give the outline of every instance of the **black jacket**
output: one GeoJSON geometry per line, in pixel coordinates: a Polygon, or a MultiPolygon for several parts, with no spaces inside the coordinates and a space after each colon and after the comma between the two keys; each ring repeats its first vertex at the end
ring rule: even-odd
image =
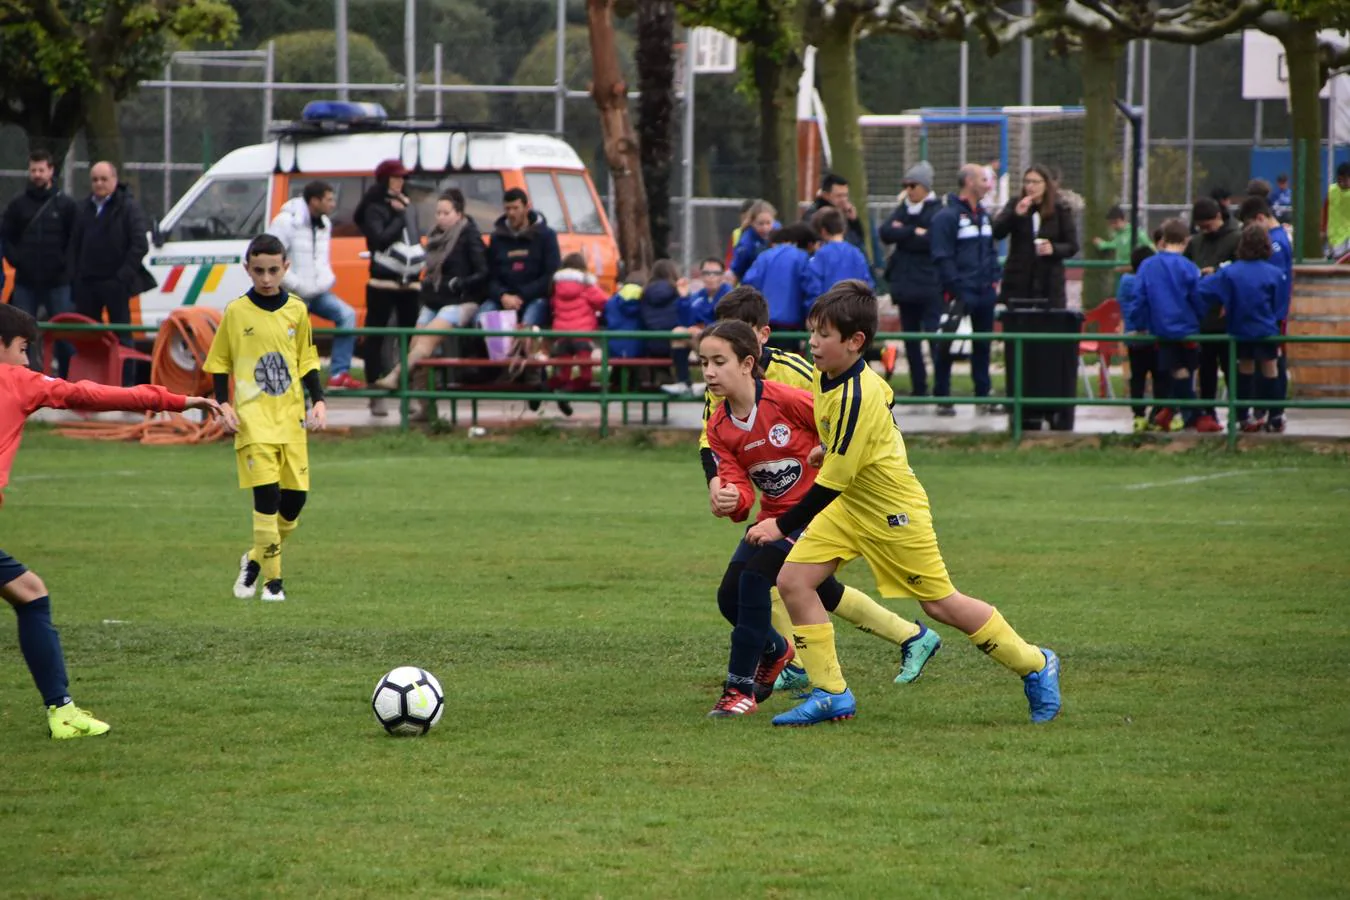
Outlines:
{"type": "Polygon", "coordinates": [[[932,258],[929,234],[933,220],[942,207],[941,199],[933,192],[922,203],[919,213],[911,213],[907,202],[899,205],[879,230],[880,241],[896,246],[887,261],[885,275],[890,284],[892,297],[897,303],[930,301],[935,298],[940,300],[943,292],[936,264],[932,258]],[[916,229],[924,229],[924,235],[916,234],[916,229]]]}
{"type": "Polygon", "coordinates": [[[5,210],[0,223],[0,240],[4,247],[4,257],[16,271],[15,283],[29,288],[42,289],[69,284],[69,251],[76,215],[76,203],[55,187],[40,190],[30,183],[25,192],[14,198],[5,210]]]}
{"type": "MultiPolygon", "coordinates": [[[[1241,235],[1241,227],[1233,218],[1225,216],[1223,225],[1211,234],[1199,231],[1191,237],[1184,252],[1184,256],[1189,259],[1201,270],[1208,269],[1217,270],[1220,264],[1234,260],[1241,235]]],[[[1222,333],[1226,331],[1222,306],[1215,303],[1202,320],[1200,329],[1202,333],[1222,333]]]]}
{"type": "Polygon", "coordinates": [[[1064,260],[1074,256],[1080,251],[1073,211],[1065,202],[1056,200],[1054,215],[1041,218],[1039,230],[1033,232],[1033,212],[1021,217],[1015,210],[1020,198],[1012,199],[994,218],[992,225],[994,238],[999,241],[1005,237],[1009,240],[999,299],[1048,299],[1053,307],[1062,308],[1066,305],[1066,293],[1064,260]],[[1034,243],[1037,238],[1050,240],[1054,252],[1048,256],[1037,256],[1034,243]]]}
{"type": "Polygon", "coordinates": [[[526,228],[518,234],[511,231],[503,214],[495,223],[488,252],[489,281],[488,296],[492,299],[499,299],[505,293],[515,294],[527,302],[538,299],[551,297],[553,277],[561,265],[560,250],[556,233],[548,226],[543,214],[531,209],[526,228]]]}
{"type": "Polygon", "coordinates": [[[107,201],[100,215],[91,197],[80,202],[77,206],[70,248],[72,282],[117,281],[132,296],[149,290],[158,284],[144,267],[143,260],[148,250],[148,226],[145,214],[124,185],[119,184],[107,201]]]}
{"type": "Polygon", "coordinates": [[[466,216],[460,234],[441,266],[439,284],[432,284],[425,276],[422,282],[422,300],[427,307],[438,309],[443,306],[469,302],[478,303],[484,298],[488,280],[487,249],[480,230],[472,218],[466,216]]]}
{"type": "MultiPolygon", "coordinates": [[[[845,235],[845,239],[867,255],[866,238],[860,213],[859,218],[852,220],[845,219],[847,228],[845,235]]],[[[817,198],[807,210],[802,221],[809,224],[815,213],[824,208],[833,206],[821,197],[817,198]]]]}
{"type": "Polygon", "coordinates": [[[395,210],[391,204],[387,186],[377,183],[368,188],[354,211],[353,218],[366,240],[367,248],[371,254],[369,269],[370,278],[401,282],[405,280],[402,274],[389,270],[375,261],[374,254],[384,251],[399,242],[416,243],[421,238],[411,206],[402,211],[395,210]]]}

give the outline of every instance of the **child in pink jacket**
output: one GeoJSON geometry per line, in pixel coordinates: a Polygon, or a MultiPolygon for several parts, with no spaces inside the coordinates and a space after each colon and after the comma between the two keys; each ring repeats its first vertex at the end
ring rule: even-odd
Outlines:
{"type": "MultiPolygon", "coordinates": [[[[554,276],[551,299],[553,329],[560,331],[595,331],[601,329],[600,317],[609,298],[597,285],[595,276],[589,273],[585,256],[580,253],[570,253],[563,257],[560,268],[554,276]]],[[[556,368],[548,384],[555,391],[583,391],[589,389],[592,381],[593,366],[561,366],[556,368]]],[[[553,357],[575,357],[590,361],[595,348],[592,340],[581,338],[559,338],[554,341],[552,351],[553,357]]],[[[571,405],[564,400],[557,403],[566,416],[571,414],[571,405]]]]}

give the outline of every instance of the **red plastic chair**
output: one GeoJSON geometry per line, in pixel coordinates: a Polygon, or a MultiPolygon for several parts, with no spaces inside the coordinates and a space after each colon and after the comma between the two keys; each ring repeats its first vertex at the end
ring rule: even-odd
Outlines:
{"type": "MultiPolygon", "coordinates": [[[[1079,349],[1079,367],[1088,396],[1094,395],[1087,369],[1083,367],[1083,355],[1096,353],[1098,370],[1098,396],[1115,398],[1109,370],[1113,360],[1127,355],[1123,343],[1112,341],[1080,340],[1079,349]]],[[[1084,316],[1084,333],[1111,334],[1121,334],[1123,325],[1122,312],[1116,298],[1108,298],[1084,316]],[[1089,326],[1095,326],[1092,333],[1088,331],[1089,326]]]]}
{"type": "Polygon", "coordinates": [[[123,386],[124,363],[129,361],[151,363],[151,356],[119,343],[117,335],[111,332],[77,331],[61,329],[60,324],[81,325],[99,324],[94,320],[76,313],[62,313],[52,317],[43,327],[43,353],[44,367],[49,370],[54,358],[54,345],[58,340],[71,344],[77,354],[71,358],[67,381],[86,380],[106,385],[123,386]]]}

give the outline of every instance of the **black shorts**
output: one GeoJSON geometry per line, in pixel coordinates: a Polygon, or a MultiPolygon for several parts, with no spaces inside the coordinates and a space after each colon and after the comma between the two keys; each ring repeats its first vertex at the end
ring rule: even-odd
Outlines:
{"type": "Polygon", "coordinates": [[[0,588],[23,576],[28,570],[17,560],[0,550],[0,588]]]}
{"type": "Polygon", "coordinates": [[[1159,341],[1157,345],[1157,369],[1169,375],[1179,369],[1183,369],[1193,373],[1198,368],[1200,355],[1198,345],[1192,342],[1170,341],[1159,341]]]}
{"type": "Polygon", "coordinates": [[[1236,358],[1241,361],[1253,360],[1260,362],[1276,360],[1279,355],[1280,345],[1274,342],[1256,341],[1237,341],[1236,358]]]}

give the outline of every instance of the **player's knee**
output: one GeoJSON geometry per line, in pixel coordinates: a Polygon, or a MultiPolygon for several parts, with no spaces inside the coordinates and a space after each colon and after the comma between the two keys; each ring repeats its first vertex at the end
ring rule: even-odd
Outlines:
{"type": "Polygon", "coordinates": [[[346,328],[354,327],[356,322],[356,314],[353,308],[344,303],[340,305],[338,318],[336,323],[337,327],[346,328]]]}
{"type": "Polygon", "coordinates": [[[47,595],[47,588],[41,578],[35,572],[27,571],[22,575],[0,587],[0,595],[12,605],[17,606],[29,603],[47,595]]]}
{"type": "Polygon", "coordinates": [[[278,503],[278,511],[281,517],[289,521],[295,521],[299,516],[305,504],[307,497],[307,493],[303,491],[284,489],[280,489],[278,503]]]}
{"type": "Polygon", "coordinates": [[[844,592],[844,585],[833,576],[829,576],[817,587],[816,591],[824,608],[829,612],[833,612],[838,606],[844,592]]]}
{"type": "Polygon", "coordinates": [[[253,487],[254,505],[255,511],[264,515],[274,515],[278,513],[280,507],[281,491],[278,483],[253,487]]]}

